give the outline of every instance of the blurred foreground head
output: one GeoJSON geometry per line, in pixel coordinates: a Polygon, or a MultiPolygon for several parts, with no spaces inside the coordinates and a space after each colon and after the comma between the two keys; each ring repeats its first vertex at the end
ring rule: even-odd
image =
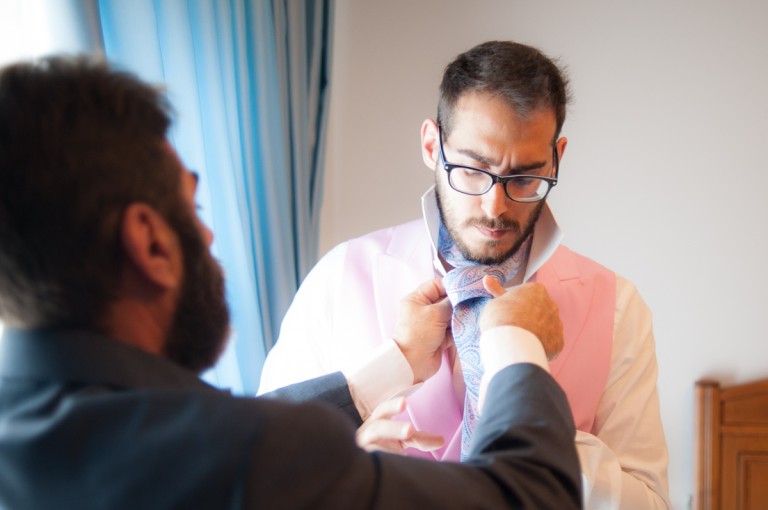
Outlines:
{"type": "Polygon", "coordinates": [[[165,338],[165,355],[198,372],[214,363],[222,347],[229,326],[221,270],[211,257],[198,221],[182,191],[182,181],[186,171],[165,138],[171,122],[170,106],[161,91],[131,74],[111,68],[106,62],[86,57],[52,57],[43,60],[14,64],[0,70],[0,319],[13,328],[84,329],[103,333],[110,331],[110,307],[119,300],[139,298],[133,285],[125,285],[129,261],[121,234],[124,212],[130,204],[143,203],[158,213],[176,234],[182,255],[184,282],[176,300],[175,316],[165,338]]]}

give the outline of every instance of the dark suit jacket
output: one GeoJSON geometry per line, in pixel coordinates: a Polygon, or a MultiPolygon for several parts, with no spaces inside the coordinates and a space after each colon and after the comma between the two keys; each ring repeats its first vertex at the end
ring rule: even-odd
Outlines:
{"type": "MultiPolygon", "coordinates": [[[[362,508],[578,508],[581,502],[579,466],[573,443],[575,430],[564,394],[548,374],[534,365],[514,365],[497,374],[488,390],[486,407],[476,432],[473,458],[465,464],[439,463],[386,454],[369,454],[355,446],[353,421],[326,405],[316,403],[296,404],[273,399],[235,397],[207,385],[195,375],[170,362],[106,338],[88,334],[10,331],[0,343],[0,507],[14,509],[95,509],[362,508]]],[[[333,385],[339,382],[339,374],[324,380],[326,387],[311,381],[286,391],[305,396],[314,392],[349,410],[354,407],[347,391],[333,385]]]]}

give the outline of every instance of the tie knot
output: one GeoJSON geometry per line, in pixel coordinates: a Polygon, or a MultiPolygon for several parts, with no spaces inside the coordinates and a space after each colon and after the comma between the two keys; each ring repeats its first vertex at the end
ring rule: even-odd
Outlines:
{"type": "Polygon", "coordinates": [[[445,276],[443,281],[448,296],[453,306],[470,299],[480,297],[492,297],[485,289],[482,282],[484,276],[488,275],[496,279],[503,285],[506,279],[503,272],[500,268],[484,265],[468,265],[455,268],[448,272],[445,276]]]}

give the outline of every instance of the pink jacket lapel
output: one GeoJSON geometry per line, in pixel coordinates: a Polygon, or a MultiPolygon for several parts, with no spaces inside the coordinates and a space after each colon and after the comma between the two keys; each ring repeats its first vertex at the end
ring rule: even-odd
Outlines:
{"type": "MultiPolygon", "coordinates": [[[[425,226],[421,219],[395,228],[386,251],[377,257],[374,263],[373,279],[375,303],[382,335],[386,338],[391,337],[394,330],[400,300],[422,283],[436,276],[432,261],[431,247],[428,237],[424,235],[425,226]]],[[[419,452],[419,456],[441,459],[451,448],[451,442],[455,443],[453,448],[460,447],[460,438],[461,410],[453,393],[452,368],[445,353],[441,366],[437,374],[424,383],[422,387],[408,398],[408,410],[401,418],[411,420],[416,429],[442,435],[446,441],[446,446],[430,454],[419,452]],[[458,432],[459,441],[452,441],[458,432]]]]}

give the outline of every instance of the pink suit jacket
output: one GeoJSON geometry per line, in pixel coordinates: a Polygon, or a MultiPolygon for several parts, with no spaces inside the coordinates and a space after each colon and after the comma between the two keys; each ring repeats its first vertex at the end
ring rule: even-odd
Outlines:
{"type": "MultiPolygon", "coordinates": [[[[615,273],[561,245],[531,279],[543,284],[559,308],[564,327],[565,344],[562,352],[550,365],[551,373],[566,393],[578,429],[593,433],[594,416],[609,374],[613,333],[616,284],[615,273]]],[[[435,274],[431,246],[423,221],[418,220],[372,233],[350,241],[347,246],[342,279],[337,296],[344,301],[347,326],[337,333],[355,335],[358,342],[363,338],[391,338],[400,299],[435,274]]],[[[445,354],[440,370],[408,398],[408,408],[403,418],[410,419],[417,429],[442,434],[447,440],[446,446],[436,452],[426,453],[414,450],[410,454],[441,459],[459,459],[461,411],[453,389],[452,369],[445,354]]]]}

